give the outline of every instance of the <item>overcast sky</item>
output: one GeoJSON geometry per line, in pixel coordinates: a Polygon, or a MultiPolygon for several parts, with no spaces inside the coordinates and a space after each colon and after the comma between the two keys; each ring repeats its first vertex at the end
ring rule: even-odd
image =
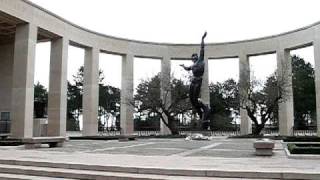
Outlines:
{"type": "MultiPolygon", "coordinates": [[[[320,0],[204,0],[110,0],[106,1],[98,0],[30,0],[33,2],[76,24],[92,30],[109,35],[126,38],[146,41],[180,43],[199,43],[202,33],[206,30],[208,34],[206,41],[208,43],[232,41],[254,38],[282,33],[308,25],[320,20],[319,6],[320,0]]],[[[238,58],[234,59],[216,60],[209,62],[209,80],[214,82],[225,80],[231,77],[237,79],[239,75],[238,58]]],[[[121,57],[101,54],[100,59],[100,67],[106,75],[105,82],[120,88],[121,64],[121,57]]],[[[41,43],[37,47],[35,82],[39,81],[47,87],[48,82],[50,43],[41,43]]],[[[276,68],[276,55],[271,55],[250,58],[250,64],[256,77],[260,79],[272,73],[276,68]]],[[[149,77],[161,71],[160,60],[147,61],[135,58],[135,86],[139,79],[149,77]],[[145,68],[136,68],[141,66],[145,68]]],[[[83,62],[84,50],[72,46],[69,50],[68,75],[69,81],[83,62]]],[[[313,48],[302,49],[291,53],[296,53],[313,63],[313,48]]],[[[182,63],[191,63],[183,61],[172,61],[172,70],[176,77],[183,77],[184,73],[178,65],[182,63]]]]}

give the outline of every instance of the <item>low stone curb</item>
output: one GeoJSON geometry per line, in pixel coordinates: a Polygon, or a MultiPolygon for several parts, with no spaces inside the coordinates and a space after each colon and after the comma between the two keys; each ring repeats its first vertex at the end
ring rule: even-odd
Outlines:
{"type": "MultiPolygon", "coordinates": [[[[303,154],[291,154],[287,147],[287,145],[292,143],[295,144],[304,144],[304,142],[281,142],[283,146],[286,156],[290,159],[308,159],[312,160],[319,159],[320,161],[320,155],[303,154]]],[[[316,142],[313,144],[320,144],[320,142],[316,142]]]]}

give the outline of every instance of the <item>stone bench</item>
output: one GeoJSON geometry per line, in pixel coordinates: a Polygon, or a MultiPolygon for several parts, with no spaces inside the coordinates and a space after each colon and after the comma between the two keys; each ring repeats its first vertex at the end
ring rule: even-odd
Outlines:
{"type": "Polygon", "coordinates": [[[274,144],[276,144],[272,141],[268,139],[260,139],[262,140],[258,140],[254,142],[255,154],[258,156],[272,156],[273,152],[274,144]]]}
{"type": "Polygon", "coordinates": [[[55,147],[62,147],[64,142],[67,139],[64,137],[60,136],[57,136],[53,137],[38,137],[26,138],[21,141],[24,143],[26,149],[31,149],[36,148],[41,146],[41,144],[48,144],[50,148],[55,147]]]}
{"type": "Polygon", "coordinates": [[[7,138],[7,137],[11,135],[12,134],[6,133],[2,133],[4,134],[0,134],[0,139],[2,139],[2,140],[7,138]]]}

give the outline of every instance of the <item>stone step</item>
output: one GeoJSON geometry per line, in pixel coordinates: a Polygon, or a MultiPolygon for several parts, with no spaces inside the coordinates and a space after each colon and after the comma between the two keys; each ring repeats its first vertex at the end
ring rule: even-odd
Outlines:
{"type": "Polygon", "coordinates": [[[240,178],[230,178],[208,177],[203,177],[181,176],[164,175],[142,174],[126,173],[112,172],[108,172],[88,170],[62,169],[64,168],[37,167],[33,166],[7,165],[0,164],[0,180],[3,176],[3,179],[12,179],[17,180],[24,179],[41,180],[50,180],[57,179],[55,180],[66,179],[84,179],[93,180],[97,179],[120,180],[164,180],[240,180],[240,178]]]}
{"type": "MultiPolygon", "coordinates": [[[[215,169],[207,170],[181,169],[151,168],[145,167],[133,167],[111,166],[94,165],[82,164],[62,163],[39,161],[6,160],[0,160],[0,173],[13,173],[13,174],[21,168],[22,172],[29,172],[27,175],[41,175],[42,170],[44,176],[55,177],[60,173],[65,174],[64,178],[72,178],[87,177],[87,179],[96,179],[101,174],[102,177],[124,177],[130,179],[152,179],[161,177],[160,179],[176,179],[180,177],[184,180],[187,176],[188,179],[193,178],[208,179],[220,177],[221,178],[234,178],[257,179],[320,179],[320,173],[304,173],[277,171],[267,171],[259,172],[232,170],[213,170],[215,169]],[[14,171],[13,171],[9,168],[14,168],[14,171]],[[55,174],[58,169],[59,171],[55,174]],[[87,173],[80,174],[84,172],[87,173]],[[31,168],[31,170],[27,169],[31,168]]],[[[27,173],[20,173],[25,174],[27,173]]]]}
{"type": "Polygon", "coordinates": [[[77,179],[58,178],[48,177],[38,176],[24,175],[18,174],[14,174],[0,173],[0,180],[75,180],[77,179]]]}

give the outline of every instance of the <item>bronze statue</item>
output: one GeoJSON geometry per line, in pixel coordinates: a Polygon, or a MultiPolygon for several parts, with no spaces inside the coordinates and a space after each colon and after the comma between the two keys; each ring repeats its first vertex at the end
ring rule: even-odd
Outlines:
{"type": "Polygon", "coordinates": [[[185,70],[189,71],[191,70],[193,75],[190,86],[189,92],[189,96],[191,103],[193,107],[196,111],[201,119],[203,128],[207,128],[208,126],[208,121],[210,110],[209,106],[203,103],[199,97],[201,89],[202,83],[202,77],[204,73],[205,66],[204,57],[204,46],[205,48],[204,40],[207,34],[207,32],[206,31],[202,37],[200,54],[199,58],[197,53],[192,54],[191,59],[193,61],[193,65],[187,67],[181,63],[180,67],[181,65],[185,70]]]}

